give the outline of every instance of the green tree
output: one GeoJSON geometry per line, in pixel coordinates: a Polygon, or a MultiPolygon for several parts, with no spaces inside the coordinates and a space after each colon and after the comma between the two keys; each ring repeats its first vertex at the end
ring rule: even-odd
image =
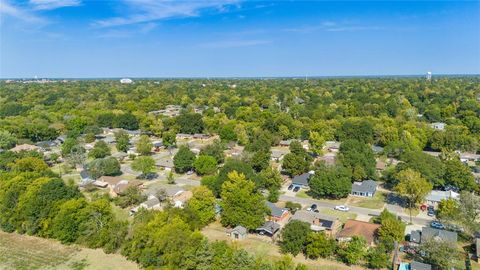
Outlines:
{"type": "Polygon", "coordinates": [[[127,152],[129,148],[130,144],[130,141],[129,136],[125,131],[121,130],[114,134],[116,142],[116,146],[117,150],[123,152],[127,152]]]}
{"type": "Polygon", "coordinates": [[[222,143],[217,140],[201,149],[200,154],[201,155],[206,155],[211,156],[215,158],[218,164],[220,164],[224,162],[225,156],[224,151],[224,147],[222,143]]]}
{"type": "Polygon", "coordinates": [[[77,146],[78,143],[76,139],[72,138],[67,138],[63,144],[62,143],[61,150],[62,156],[64,156],[64,157],[71,153],[75,146],[77,146]]]}
{"type": "Polygon", "coordinates": [[[87,164],[87,169],[92,176],[92,177],[96,179],[97,178],[104,175],[109,176],[114,176],[122,174],[120,164],[117,159],[116,159],[112,157],[107,157],[100,159],[96,159],[87,164]]]}
{"type": "Polygon", "coordinates": [[[206,155],[201,155],[194,161],[193,165],[195,169],[196,172],[200,175],[210,174],[214,174],[216,172],[217,168],[217,162],[214,157],[206,155]]]}
{"type": "Polygon", "coordinates": [[[111,153],[111,152],[110,148],[106,142],[102,141],[97,141],[94,146],[92,150],[88,153],[88,156],[96,159],[99,158],[103,158],[110,155],[111,153]]]}
{"type": "Polygon", "coordinates": [[[220,203],[222,208],[221,218],[221,223],[225,226],[232,226],[241,225],[249,229],[254,229],[263,224],[267,211],[264,197],[255,191],[255,184],[251,181],[245,178],[245,175],[233,171],[228,174],[228,180],[222,184],[222,190],[221,194],[222,202],[220,203]]]}
{"type": "Polygon", "coordinates": [[[355,140],[363,142],[369,144],[373,142],[374,136],[374,131],[373,126],[371,122],[365,119],[350,119],[345,121],[341,127],[339,131],[339,137],[341,141],[350,140],[355,140]]]}
{"type": "Polygon", "coordinates": [[[132,169],[136,171],[142,172],[142,176],[146,176],[154,170],[155,166],[155,162],[153,158],[149,156],[140,156],[133,161],[131,165],[132,169]]]}
{"type": "Polygon", "coordinates": [[[375,167],[376,163],[373,152],[370,146],[360,141],[350,139],[342,142],[340,146],[338,158],[340,162],[343,166],[347,168],[351,171],[351,175],[353,180],[369,179],[375,178],[375,167]]]}
{"type": "Polygon", "coordinates": [[[186,145],[182,145],[179,149],[175,156],[174,155],[173,162],[175,167],[175,171],[179,173],[184,173],[192,169],[193,168],[196,157],[195,155],[186,145]]]}
{"type": "Polygon", "coordinates": [[[0,149],[7,150],[14,147],[16,145],[17,141],[17,139],[14,135],[9,132],[4,130],[0,130],[0,149]]]}
{"type": "Polygon", "coordinates": [[[199,217],[202,226],[205,226],[215,219],[215,207],[216,201],[212,191],[207,188],[208,187],[200,186],[192,189],[193,197],[188,201],[186,209],[189,209],[199,217]]]}
{"type": "Polygon", "coordinates": [[[325,142],[325,140],[323,136],[318,132],[314,131],[310,131],[309,136],[309,141],[311,149],[315,154],[319,155],[323,153],[323,146],[325,142]]]}
{"type": "Polygon", "coordinates": [[[366,241],[362,238],[363,237],[353,236],[351,240],[349,242],[345,242],[340,245],[337,252],[341,260],[345,263],[349,265],[352,265],[357,263],[363,259],[365,257],[366,253],[366,241]]]}
{"type": "Polygon", "coordinates": [[[81,224],[87,220],[88,216],[84,214],[84,210],[87,205],[87,203],[84,198],[78,198],[69,200],[60,205],[58,211],[55,216],[52,220],[52,224],[50,230],[53,237],[59,240],[63,243],[72,243],[76,241],[82,232],[80,230],[81,224]]]}
{"type": "Polygon", "coordinates": [[[257,180],[254,172],[251,166],[247,163],[243,161],[236,159],[228,159],[223,166],[219,171],[218,177],[216,177],[215,181],[212,186],[213,188],[212,190],[217,197],[219,197],[221,193],[223,183],[228,180],[228,174],[233,171],[237,171],[239,174],[243,174],[248,179],[253,179],[257,180]]]}
{"type": "Polygon", "coordinates": [[[153,146],[153,145],[150,139],[147,135],[141,135],[136,145],[137,152],[142,155],[148,155],[151,153],[153,146]]]}
{"type": "Polygon", "coordinates": [[[339,166],[333,167],[328,167],[324,166],[324,167],[316,171],[315,175],[310,179],[309,183],[310,189],[310,193],[313,197],[318,198],[335,198],[335,199],[347,197],[350,193],[352,184],[350,174],[348,170],[344,168],[339,166]]]}
{"type": "Polygon", "coordinates": [[[123,208],[138,204],[147,200],[147,196],[142,194],[142,192],[138,187],[134,186],[130,186],[119,196],[115,197],[114,199],[114,203],[123,208]]]}
{"type": "Polygon", "coordinates": [[[281,232],[281,237],[280,248],[283,253],[290,253],[295,256],[304,250],[305,245],[307,240],[307,237],[310,232],[310,226],[308,223],[296,220],[293,220],[287,224],[281,232]]]}
{"type": "Polygon", "coordinates": [[[15,160],[15,162],[10,164],[11,171],[12,170],[16,172],[33,172],[42,173],[49,172],[50,170],[48,166],[45,162],[44,160],[34,157],[26,157],[15,160]]]}
{"type": "Polygon", "coordinates": [[[456,218],[458,213],[458,208],[459,206],[457,200],[452,198],[448,198],[450,199],[443,199],[439,202],[438,207],[437,213],[437,217],[442,220],[452,220],[456,218]]]}
{"type": "Polygon", "coordinates": [[[114,127],[127,129],[128,130],[136,130],[139,128],[139,124],[138,120],[133,114],[129,113],[126,113],[117,115],[114,117],[113,122],[114,127]]]}
{"type": "Polygon", "coordinates": [[[462,190],[466,190],[469,191],[474,190],[477,185],[469,167],[464,164],[457,158],[453,159],[449,159],[444,162],[445,166],[445,173],[444,178],[446,184],[455,186],[462,190]]]}
{"type": "Polygon", "coordinates": [[[408,168],[412,169],[421,173],[422,177],[426,178],[426,179],[436,187],[444,185],[444,180],[445,168],[441,161],[437,158],[419,151],[411,151],[405,153],[401,155],[401,159],[403,162],[398,164],[396,168],[396,172],[399,172],[403,170],[408,168]]]}
{"type": "Polygon", "coordinates": [[[458,247],[450,242],[444,241],[438,241],[434,239],[425,240],[425,242],[422,238],[422,242],[418,249],[425,255],[423,258],[424,262],[431,264],[439,269],[463,269],[464,265],[464,259],[461,253],[458,249],[458,247]]]}
{"type": "Polygon", "coordinates": [[[170,184],[175,184],[175,180],[174,176],[173,171],[169,171],[168,175],[167,176],[167,183],[170,184]]]}
{"type": "Polygon", "coordinates": [[[388,253],[380,246],[379,247],[371,248],[369,249],[367,254],[366,257],[368,267],[372,269],[384,269],[389,267],[390,263],[390,257],[388,253]]]}
{"type": "Polygon", "coordinates": [[[202,115],[195,113],[182,112],[176,119],[176,121],[180,129],[180,132],[189,134],[202,133],[204,128],[204,123],[202,119],[202,115]]]}
{"type": "Polygon", "coordinates": [[[405,198],[408,204],[410,211],[410,222],[412,222],[412,209],[416,207],[419,203],[423,202],[425,197],[432,189],[432,184],[422,177],[420,173],[415,171],[411,169],[407,169],[397,173],[396,178],[398,179],[398,183],[395,187],[395,191],[397,192],[405,198]]]}
{"type": "Polygon", "coordinates": [[[382,212],[379,218],[379,223],[380,221],[381,226],[378,231],[378,235],[379,239],[389,250],[393,249],[394,242],[400,242],[404,240],[405,230],[405,224],[394,215],[389,212],[386,208],[382,212]]]}
{"type": "Polygon", "coordinates": [[[176,144],[176,135],[174,131],[167,131],[162,133],[162,139],[163,145],[167,147],[171,146],[175,146],[176,144]]]}
{"type": "Polygon", "coordinates": [[[305,249],[305,254],[309,259],[326,258],[331,257],[334,253],[336,249],[337,245],[335,239],[329,237],[323,232],[318,233],[310,232],[307,236],[306,240],[305,249]]]}

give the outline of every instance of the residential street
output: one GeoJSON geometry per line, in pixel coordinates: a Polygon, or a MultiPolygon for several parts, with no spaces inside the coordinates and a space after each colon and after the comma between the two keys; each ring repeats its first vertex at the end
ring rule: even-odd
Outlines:
{"type": "MultiPolygon", "coordinates": [[[[317,204],[318,208],[324,208],[333,209],[336,205],[334,204],[318,200],[306,198],[302,198],[286,195],[281,195],[278,200],[295,202],[297,203],[309,205],[314,203],[317,204]]],[[[350,208],[350,212],[363,215],[372,216],[376,216],[380,214],[382,210],[378,210],[358,207],[348,206],[350,208]]],[[[428,217],[413,217],[412,220],[414,224],[421,225],[428,225],[432,218],[428,217]]],[[[402,221],[409,222],[410,217],[406,214],[395,212],[394,213],[401,217],[402,221]]],[[[390,208],[390,204],[385,207],[390,208]]],[[[391,207],[397,207],[392,205],[391,207]]]]}

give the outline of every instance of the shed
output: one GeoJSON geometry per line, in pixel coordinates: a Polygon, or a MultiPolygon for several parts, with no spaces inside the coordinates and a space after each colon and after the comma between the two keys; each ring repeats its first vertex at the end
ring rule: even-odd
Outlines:
{"type": "Polygon", "coordinates": [[[235,240],[241,240],[246,238],[248,234],[248,232],[246,228],[242,226],[239,225],[237,226],[231,230],[229,234],[230,234],[231,238],[235,240]]]}

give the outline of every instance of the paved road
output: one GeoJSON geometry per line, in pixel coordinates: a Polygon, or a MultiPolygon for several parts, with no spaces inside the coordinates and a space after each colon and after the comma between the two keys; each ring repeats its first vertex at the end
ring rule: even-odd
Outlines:
{"type": "MultiPolygon", "coordinates": [[[[307,204],[307,205],[315,203],[320,208],[326,208],[333,209],[336,205],[331,203],[308,198],[302,198],[286,195],[280,195],[279,199],[283,201],[290,201],[303,204],[307,204]]],[[[380,214],[382,210],[378,210],[359,207],[351,206],[347,206],[350,208],[350,212],[358,214],[366,215],[371,216],[376,216],[380,214]]],[[[412,220],[414,224],[421,225],[428,225],[432,218],[414,217],[413,216],[412,220]]],[[[406,214],[402,213],[401,214],[397,213],[397,215],[401,217],[402,220],[409,222],[410,217],[406,214]]]]}

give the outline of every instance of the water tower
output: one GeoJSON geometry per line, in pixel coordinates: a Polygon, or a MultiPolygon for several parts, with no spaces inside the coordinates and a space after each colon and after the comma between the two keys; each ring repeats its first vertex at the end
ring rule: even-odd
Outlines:
{"type": "Polygon", "coordinates": [[[428,73],[427,71],[426,78],[429,82],[430,81],[432,77],[432,73],[429,71],[428,73]]]}

